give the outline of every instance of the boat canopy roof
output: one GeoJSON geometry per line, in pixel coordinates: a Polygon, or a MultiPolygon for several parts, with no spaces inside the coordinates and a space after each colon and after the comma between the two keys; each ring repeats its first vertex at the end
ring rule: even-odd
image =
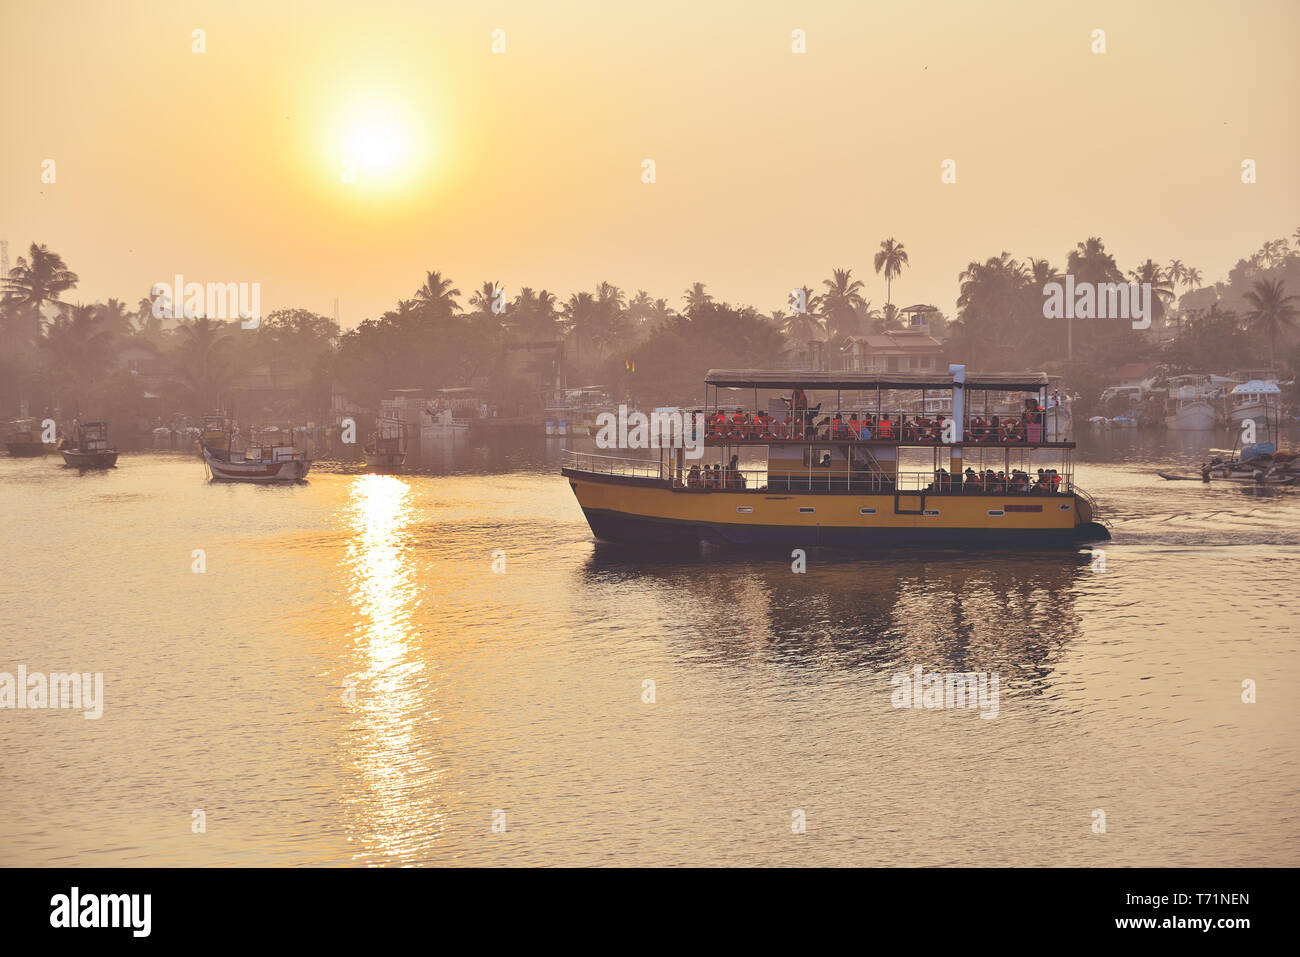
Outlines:
{"type": "MultiPolygon", "coordinates": [[[[954,383],[951,376],[937,373],[821,372],[788,370],[772,371],[751,369],[733,370],[714,370],[707,372],[705,384],[721,388],[791,389],[795,388],[852,390],[885,389],[951,389],[954,383]]],[[[1050,385],[1044,372],[1021,372],[1017,373],[990,373],[968,374],[964,385],[969,390],[1035,392],[1050,385]]]]}
{"type": "Polygon", "coordinates": [[[1280,394],[1280,389],[1277,383],[1273,381],[1255,379],[1239,385],[1232,390],[1232,394],[1236,395],[1255,394],[1280,394]]]}

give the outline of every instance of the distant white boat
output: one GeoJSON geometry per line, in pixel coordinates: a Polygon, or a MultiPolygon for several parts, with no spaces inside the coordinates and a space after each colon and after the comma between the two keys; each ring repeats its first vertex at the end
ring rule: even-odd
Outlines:
{"type": "MultiPolygon", "coordinates": [[[[1219,420],[1218,412],[1210,400],[1213,395],[1194,383],[1184,380],[1184,384],[1177,386],[1176,392],[1169,397],[1174,403],[1173,409],[1165,417],[1165,425],[1172,430],[1208,430],[1214,428],[1219,420]]],[[[1177,381],[1173,380],[1171,386],[1177,381]]]]}
{"type": "Polygon", "coordinates": [[[1235,424],[1250,419],[1261,425],[1278,423],[1280,416],[1280,388],[1276,380],[1253,379],[1235,387],[1230,394],[1233,401],[1230,417],[1235,424]]]}
{"type": "Polygon", "coordinates": [[[436,409],[428,405],[423,412],[421,423],[421,439],[438,439],[467,434],[469,426],[467,421],[459,421],[454,419],[450,408],[436,409]]]}

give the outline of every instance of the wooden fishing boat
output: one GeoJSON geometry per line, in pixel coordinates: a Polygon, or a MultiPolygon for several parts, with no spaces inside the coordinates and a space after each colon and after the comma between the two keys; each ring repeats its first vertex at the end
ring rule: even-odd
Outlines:
{"type": "Polygon", "coordinates": [[[74,425],[74,437],[64,440],[59,449],[67,465],[81,469],[106,469],[115,467],[118,456],[117,448],[108,445],[108,423],[104,421],[93,421],[74,425]]]}
{"type": "Polygon", "coordinates": [[[224,411],[215,411],[203,415],[197,442],[197,450],[200,458],[204,458],[203,447],[207,446],[215,450],[230,451],[234,425],[233,421],[224,411]]]}
{"type": "Polygon", "coordinates": [[[967,375],[963,366],[952,366],[949,375],[741,370],[713,370],[705,378],[713,399],[700,411],[709,427],[694,465],[682,446],[658,449],[657,460],[570,452],[562,469],[595,536],[600,540],[641,545],[677,543],[753,546],[924,547],[1067,547],[1110,538],[1093,498],[1073,482],[1073,442],[1044,439],[1047,377],[1041,373],[967,375]],[[1029,396],[1011,430],[978,425],[966,407],[993,394],[1018,393],[1029,396]],[[932,391],[948,391],[953,397],[951,423],[903,412],[897,394],[904,391],[932,391]],[[722,401],[722,391],[745,391],[753,416],[722,401]],[[809,397],[814,392],[823,399],[814,406],[809,397]]]}
{"type": "Polygon", "coordinates": [[[16,457],[34,457],[46,454],[51,447],[42,440],[40,428],[36,420],[28,418],[12,421],[7,432],[5,444],[9,455],[16,457]]]}
{"type": "Polygon", "coordinates": [[[368,468],[385,471],[398,469],[403,466],[407,451],[407,430],[406,423],[400,419],[381,416],[376,419],[376,427],[369,440],[362,448],[368,468]]]}
{"type": "MultiPolygon", "coordinates": [[[[259,443],[241,451],[232,449],[229,434],[225,449],[201,444],[206,469],[213,480],[252,483],[296,482],[306,477],[311,465],[309,454],[292,443],[292,432],[289,432],[290,444],[276,443],[274,439],[265,444],[259,443]]],[[[255,431],[254,440],[260,438],[255,431]]]]}

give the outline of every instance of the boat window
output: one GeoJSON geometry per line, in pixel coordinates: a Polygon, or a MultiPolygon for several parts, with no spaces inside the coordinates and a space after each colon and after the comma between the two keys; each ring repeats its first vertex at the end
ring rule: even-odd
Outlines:
{"type": "Polygon", "coordinates": [[[865,515],[872,515],[876,514],[876,509],[869,507],[861,507],[860,510],[860,514],[865,515]]]}
{"type": "Polygon", "coordinates": [[[753,513],[754,510],[753,507],[747,506],[737,506],[736,509],[737,513],[748,514],[753,513]]]}
{"type": "Polygon", "coordinates": [[[991,509],[987,511],[987,515],[994,517],[1001,517],[1005,515],[1005,512],[1002,510],[995,510],[991,509]]]}
{"type": "Polygon", "coordinates": [[[801,507],[797,510],[802,514],[810,514],[815,513],[815,507],[801,507]]]}
{"type": "Polygon", "coordinates": [[[940,516],[940,510],[927,509],[922,513],[926,516],[940,516]]]}
{"type": "Polygon", "coordinates": [[[830,449],[814,449],[810,447],[804,449],[804,466],[811,467],[827,468],[831,467],[832,457],[832,453],[830,449]]]}

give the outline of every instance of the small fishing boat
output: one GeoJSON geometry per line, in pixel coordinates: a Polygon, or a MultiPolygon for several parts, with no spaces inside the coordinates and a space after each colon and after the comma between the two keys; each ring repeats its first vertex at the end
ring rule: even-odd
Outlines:
{"type": "Polygon", "coordinates": [[[290,432],[290,444],[258,444],[241,451],[230,448],[229,434],[227,434],[227,448],[222,448],[201,444],[205,465],[213,480],[254,483],[294,482],[304,479],[310,468],[311,462],[307,452],[292,444],[292,433],[290,432]]]}
{"type": "Polygon", "coordinates": [[[106,469],[115,467],[118,456],[117,448],[108,445],[108,424],[105,420],[75,424],[75,439],[67,438],[60,444],[59,449],[67,465],[81,469],[106,469]]]}
{"type": "Polygon", "coordinates": [[[406,423],[400,419],[381,416],[376,419],[376,427],[369,442],[362,448],[368,468],[378,470],[394,470],[403,467],[407,450],[407,430],[406,423]]]}
{"type": "Polygon", "coordinates": [[[43,455],[49,450],[49,446],[42,440],[41,431],[35,419],[18,419],[11,422],[6,437],[5,445],[9,454],[14,457],[33,457],[43,455]]]}
{"type": "Polygon", "coordinates": [[[1300,454],[1277,451],[1274,442],[1261,442],[1243,447],[1239,456],[1232,450],[1212,450],[1213,456],[1197,470],[1175,471],[1157,471],[1158,476],[1167,480],[1227,481],[1249,484],[1285,486],[1300,485],[1300,454]]]}
{"type": "Polygon", "coordinates": [[[203,451],[204,445],[216,450],[229,451],[233,432],[233,420],[222,411],[215,411],[203,415],[197,441],[197,447],[200,458],[204,457],[203,451]]]}

